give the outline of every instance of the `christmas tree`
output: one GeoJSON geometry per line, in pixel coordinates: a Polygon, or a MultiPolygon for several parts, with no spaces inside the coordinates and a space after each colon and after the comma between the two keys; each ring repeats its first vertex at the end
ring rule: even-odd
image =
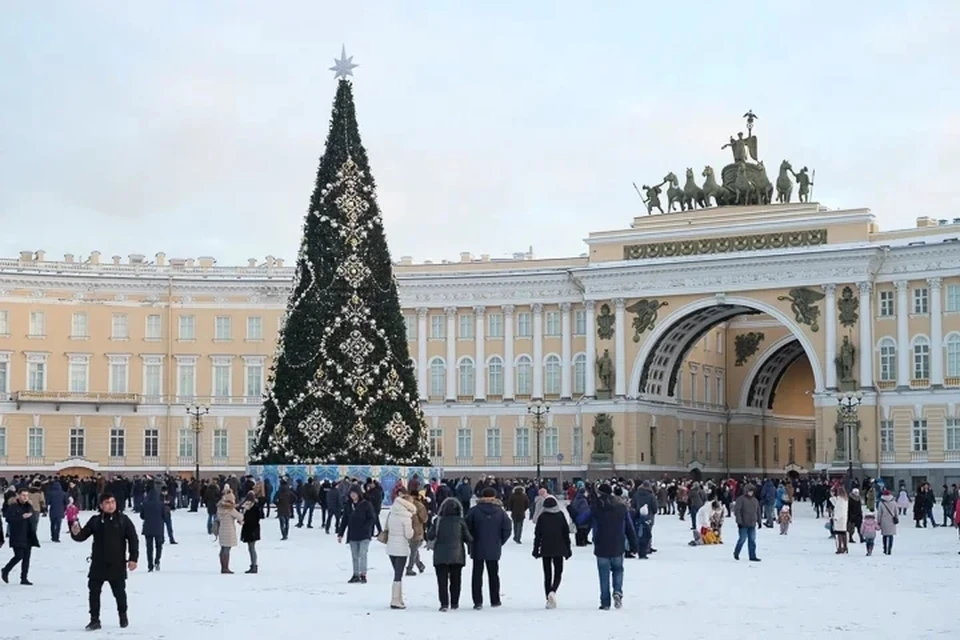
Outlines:
{"type": "Polygon", "coordinates": [[[261,411],[258,441],[251,458],[261,464],[368,464],[423,465],[429,462],[426,430],[414,372],[410,362],[404,320],[368,160],[359,136],[350,76],[355,65],[344,53],[334,68],[338,84],[327,141],[306,218],[293,287],[261,411]]]}

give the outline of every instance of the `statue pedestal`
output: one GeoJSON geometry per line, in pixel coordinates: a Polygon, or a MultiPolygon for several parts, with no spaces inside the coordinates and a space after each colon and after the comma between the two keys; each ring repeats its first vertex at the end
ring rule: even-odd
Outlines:
{"type": "Polygon", "coordinates": [[[598,389],[596,392],[596,398],[599,400],[607,400],[611,399],[612,395],[611,390],[607,389],[598,389]]]}
{"type": "Polygon", "coordinates": [[[612,454],[592,454],[586,473],[587,479],[591,481],[603,480],[607,480],[616,475],[616,471],[612,454]]]}
{"type": "Polygon", "coordinates": [[[838,383],[838,390],[842,392],[855,392],[858,388],[857,382],[854,378],[849,380],[840,380],[838,383]]]}
{"type": "Polygon", "coordinates": [[[591,464],[595,464],[612,466],[613,460],[613,455],[609,454],[593,453],[591,456],[591,464]]]}

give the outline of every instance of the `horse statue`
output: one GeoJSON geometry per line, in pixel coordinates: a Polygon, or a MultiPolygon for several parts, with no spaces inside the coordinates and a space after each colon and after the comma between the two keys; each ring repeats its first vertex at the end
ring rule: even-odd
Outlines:
{"type": "Polygon", "coordinates": [[[704,206],[707,207],[711,206],[711,198],[716,206],[722,206],[726,197],[726,189],[717,183],[714,171],[711,166],[705,166],[701,175],[706,179],[701,190],[703,197],[704,206]]]}
{"type": "Polygon", "coordinates": [[[765,166],[763,161],[758,161],[758,175],[753,182],[756,189],[757,204],[769,205],[772,201],[773,193],[773,186],[769,180],[766,171],[765,166]]]}
{"type": "Polygon", "coordinates": [[[683,200],[684,194],[683,190],[679,188],[679,183],[678,179],[674,173],[671,172],[662,180],[670,185],[667,191],[668,203],[668,212],[673,212],[675,203],[679,206],[681,211],[683,210],[683,200]]]}
{"type": "Polygon", "coordinates": [[[777,203],[789,203],[791,199],[793,184],[789,174],[792,170],[792,166],[787,160],[783,160],[780,165],[778,177],[776,182],[777,198],[777,203]]]}
{"type": "Polygon", "coordinates": [[[682,202],[684,210],[693,210],[698,206],[705,209],[706,205],[703,190],[695,182],[694,173],[692,168],[686,168],[686,181],[683,190],[684,197],[682,202]]]}
{"type": "Polygon", "coordinates": [[[757,188],[748,178],[745,164],[740,163],[737,168],[736,178],[732,186],[733,196],[733,200],[732,204],[743,205],[750,205],[757,196],[757,188]]]}

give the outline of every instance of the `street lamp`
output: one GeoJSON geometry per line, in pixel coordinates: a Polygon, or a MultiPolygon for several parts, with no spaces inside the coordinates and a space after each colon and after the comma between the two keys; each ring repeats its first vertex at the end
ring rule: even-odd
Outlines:
{"type": "Polygon", "coordinates": [[[209,414],[209,407],[202,407],[198,405],[186,409],[187,414],[191,416],[193,420],[193,424],[192,428],[195,435],[195,448],[194,452],[195,462],[195,481],[200,482],[200,468],[199,461],[200,453],[199,449],[200,445],[200,434],[203,429],[203,416],[209,414]]]}
{"type": "Polygon", "coordinates": [[[854,453],[854,437],[853,439],[854,428],[858,422],[858,411],[863,399],[863,392],[859,390],[855,392],[849,391],[845,393],[839,391],[836,395],[838,407],[839,420],[844,429],[842,445],[846,451],[847,458],[852,467],[854,453]]]}
{"type": "Polygon", "coordinates": [[[541,435],[544,429],[543,418],[550,410],[549,405],[538,399],[535,403],[528,406],[528,414],[534,415],[534,429],[536,433],[536,474],[538,483],[541,479],[541,435]]]}

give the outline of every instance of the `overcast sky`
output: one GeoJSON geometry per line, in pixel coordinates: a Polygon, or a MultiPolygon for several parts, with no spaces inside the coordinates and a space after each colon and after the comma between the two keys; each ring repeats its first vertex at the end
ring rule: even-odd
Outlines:
{"type": "Polygon", "coordinates": [[[295,257],[305,210],[328,125],[335,84],[329,68],[344,43],[357,64],[354,83],[361,137],[369,152],[393,258],[455,259],[460,251],[506,255],[532,245],[539,256],[580,255],[589,231],[625,228],[643,207],[631,184],[658,181],[667,173],[725,165],[731,154],[719,146],[743,127],[742,113],[755,110],[761,155],[772,174],[783,158],[817,170],[813,198],[831,206],[872,208],[884,228],[912,226],[917,215],[960,218],[960,1],[795,2],[678,3],[487,0],[483,2],[285,1],[60,2],[4,2],[0,21],[0,255],[13,256],[25,249],[103,255],[165,252],[172,257],[216,256],[220,264],[243,264],[248,257],[295,257]]]}

